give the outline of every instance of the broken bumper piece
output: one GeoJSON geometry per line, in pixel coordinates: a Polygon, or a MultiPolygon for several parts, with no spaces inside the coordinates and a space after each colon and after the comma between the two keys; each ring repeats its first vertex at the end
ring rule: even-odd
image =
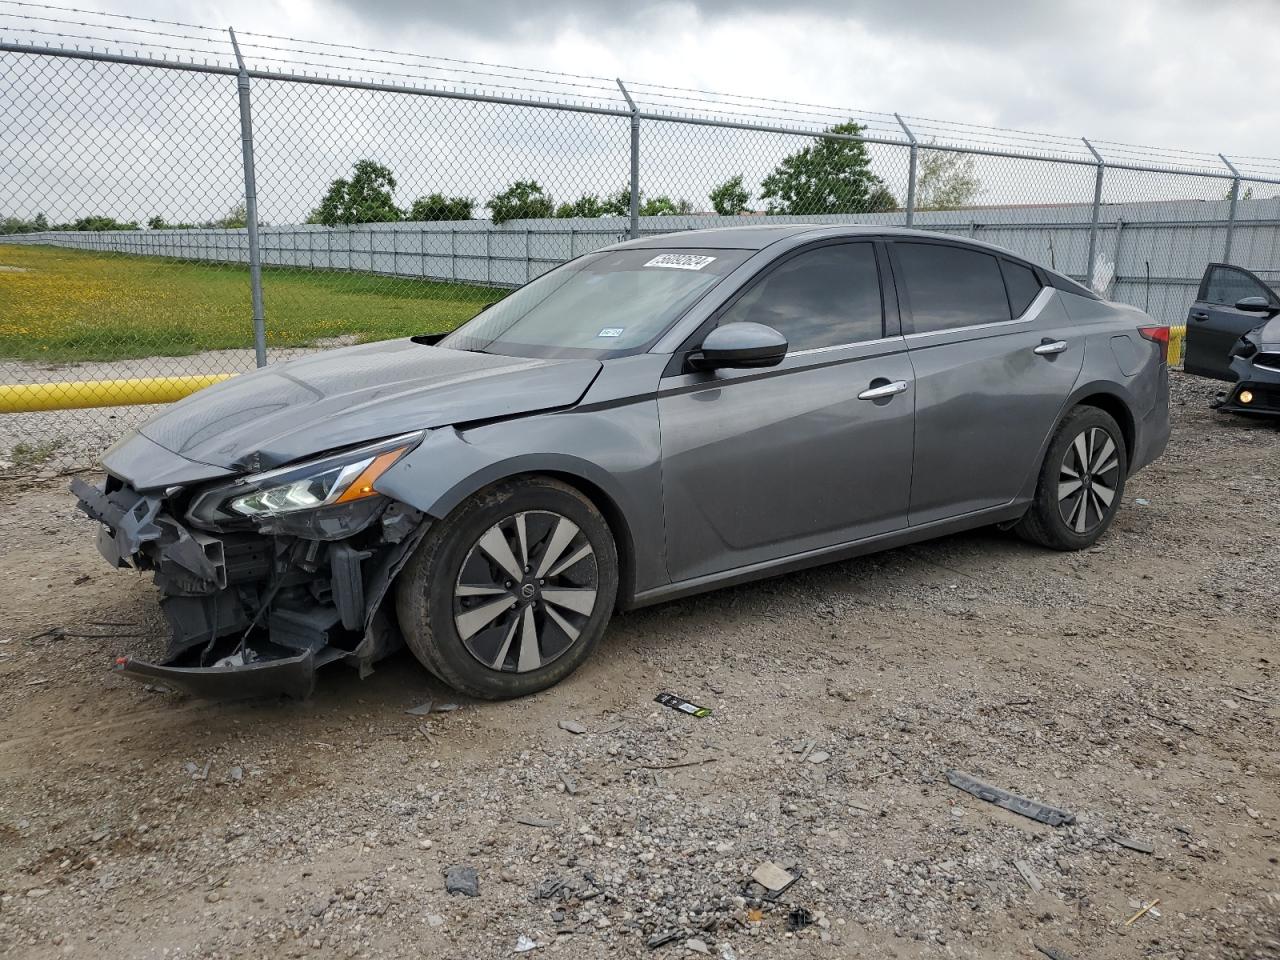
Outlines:
{"type": "Polygon", "coordinates": [[[203,698],[230,699],[283,695],[304,699],[314,691],[317,669],[341,660],[367,676],[374,663],[403,645],[393,619],[383,607],[389,587],[428,527],[423,515],[388,498],[369,499],[290,526],[265,528],[249,521],[227,530],[197,530],[186,519],[182,491],[142,493],[113,478],[97,487],[76,479],[71,486],[84,513],[101,523],[99,550],[112,565],[150,571],[161,593],[160,605],[172,631],[165,656],[159,663],[121,656],[114,667],[120,675],[146,682],[159,682],[203,698]]]}

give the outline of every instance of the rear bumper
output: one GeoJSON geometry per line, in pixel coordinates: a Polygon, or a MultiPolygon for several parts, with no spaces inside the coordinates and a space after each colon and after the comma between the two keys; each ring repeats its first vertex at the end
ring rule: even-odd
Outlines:
{"type": "Polygon", "coordinates": [[[365,675],[375,662],[402,645],[399,634],[383,603],[391,583],[427,528],[423,515],[394,501],[362,501],[361,514],[353,524],[299,525],[290,534],[262,533],[249,529],[221,533],[196,530],[183,519],[180,506],[160,491],[141,492],[117,479],[95,486],[76,478],[71,485],[82,511],[100,523],[98,549],[111,565],[152,571],[171,632],[166,654],[158,664],[123,656],[115,664],[116,673],[142,681],[159,681],[199,696],[223,699],[286,695],[303,699],[313,691],[317,669],[331,662],[345,661],[365,675]]]}
{"type": "Polygon", "coordinates": [[[1158,459],[1166,450],[1171,434],[1171,424],[1169,410],[1169,367],[1163,364],[1159,367],[1158,380],[1151,393],[1152,399],[1148,410],[1140,417],[1135,425],[1135,448],[1131,455],[1130,474],[1134,473],[1158,459]]]}

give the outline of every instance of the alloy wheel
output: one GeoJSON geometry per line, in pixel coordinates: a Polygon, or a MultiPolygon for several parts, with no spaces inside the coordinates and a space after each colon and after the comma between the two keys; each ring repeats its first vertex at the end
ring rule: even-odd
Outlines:
{"type": "Polygon", "coordinates": [[[1116,440],[1105,429],[1095,426],[1086,429],[1076,436],[1065,452],[1060,468],[1058,487],[1059,512],[1066,526],[1078,535],[1087,535],[1103,523],[1113,503],[1118,488],[1120,461],[1116,440]]]}
{"type": "Polygon", "coordinates": [[[598,573],[593,546],[579,527],[565,516],[549,511],[536,510],[517,513],[494,524],[472,545],[462,565],[454,589],[454,624],[468,652],[489,669],[521,673],[539,669],[565,653],[578,639],[594,611],[598,592],[598,573]]]}

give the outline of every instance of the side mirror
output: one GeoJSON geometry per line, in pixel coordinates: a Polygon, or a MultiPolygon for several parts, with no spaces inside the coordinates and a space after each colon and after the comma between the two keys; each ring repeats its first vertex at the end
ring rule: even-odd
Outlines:
{"type": "Polygon", "coordinates": [[[762,324],[746,322],[734,322],[715,328],[705,338],[698,353],[691,358],[694,366],[700,369],[737,368],[758,368],[775,366],[785,357],[788,347],[787,339],[777,330],[762,324]]]}
{"type": "Polygon", "coordinates": [[[1250,296],[1238,300],[1235,305],[1236,309],[1246,312],[1257,313],[1270,313],[1274,312],[1271,304],[1266,297],[1259,296],[1250,296]]]}

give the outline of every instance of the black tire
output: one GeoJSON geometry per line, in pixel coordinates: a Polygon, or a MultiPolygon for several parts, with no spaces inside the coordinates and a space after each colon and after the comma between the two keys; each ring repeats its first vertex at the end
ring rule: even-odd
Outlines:
{"type": "Polygon", "coordinates": [[[406,643],[427,669],[458,691],[482,699],[509,699],[528,695],[554,685],[575,670],[597,646],[613,613],[618,587],[618,563],[615,543],[607,522],[589,499],[573,488],[551,478],[529,477],[500,482],[470,497],[432,527],[396,581],[396,610],[406,643]],[[497,545],[494,532],[508,544],[504,563],[494,559],[481,543],[483,537],[490,550],[497,545]],[[571,526],[577,529],[544,570],[539,568],[571,526]],[[509,603],[513,604],[486,623],[488,612],[509,603]],[[520,581],[511,576],[511,562],[524,569],[520,581]],[[530,623],[533,634],[532,653],[525,646],[530,623]],[[581,558],[557,574],[557,568],[580,554],[581,558]],[[590,602],[590,611],[574,609],[590,602]]]}
{"type": "Polygon", "coordinates": [[[1075,407],[1064,419],[1050,444],[1040,471],[1034,500],[1028,511],[1015,527],[1015,532],[1024,539],[1051,549],[1066,551],[1084,549],[1094,544],[1109,527],[1122,501],[1128,468],[1127,452],[1122,431],[1110,415],[1094,406],[1075,407]],[[1082,472],[1079,486],[1072,490],[1073,476],[1083,458],[1091,460],[1090,468],[1082,472]],[[1110,491],[1111,501],[1104,505],[1105,491],[1110,491]],[[1113,453],[1107,449],[1107,439],[1114,447],[1113,453]]]}

